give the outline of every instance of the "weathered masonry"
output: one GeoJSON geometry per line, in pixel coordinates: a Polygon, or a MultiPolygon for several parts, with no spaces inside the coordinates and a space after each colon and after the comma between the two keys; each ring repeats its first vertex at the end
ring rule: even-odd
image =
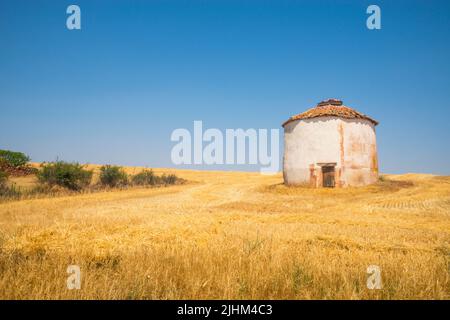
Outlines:
{"type": "Polygon", "coordinates": [[[343,105],[341,100],[329,99],[319,103],[314,107],[300,114],[293,116],[283,123],[284,133],[284,150],[283,173],[285,185],[310,185],[314,187],[334,187],[361,186],[376,182],[378,178],[378,165],[375,127],[379,122],[353,109],[343,105]]]}

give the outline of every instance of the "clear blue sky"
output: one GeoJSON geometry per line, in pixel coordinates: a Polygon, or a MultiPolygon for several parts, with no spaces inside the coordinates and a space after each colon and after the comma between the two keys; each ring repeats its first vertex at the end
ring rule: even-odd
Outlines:
{"type": "Polygon", "coordinates": [[[387,173],[419,172],[450,175],[450,1],[136,1],[99,1],[93,0],[49,1],[0,0],[0,148],[22,151],[30,155],[34,161],[49,161],[58,158],[70,161],[170,167],[171,133],[176,128],[192,128],[193,120],[202,120],[206,128],[278,128],[289,116],[303,111],[325,98],[334,97],[380,121],[377,131],[380,170],[387,173]],[[82,31],[69,31],[66,27],[66,9],[71,3],[81,6],[82,31]],[[366,7],[371,4],[380,5],[382,13],[382,29],[373,31],[366,29],[366,7]]]}

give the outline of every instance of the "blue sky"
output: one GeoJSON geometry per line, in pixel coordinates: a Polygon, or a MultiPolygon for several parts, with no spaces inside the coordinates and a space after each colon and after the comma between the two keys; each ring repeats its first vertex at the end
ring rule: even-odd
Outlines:
{"type": "Polygon", "coordinates": [[[192,128],[194,120],[202,120],[205,128],[281,128],[281,123],[289,117],[315,105],[319,100],[334,97],[379,121],[377,132],[380,171],[388,173],[419,172],[450,175],[450,129],[450,1],[134,1],[43,1],[1,0],[0,5],[0,148],[22,151],[30,155],[34,161],[51,161],[57,158],[69,161],[171,167],[170,152],[174,144],[169,137],[175,128],[192,128]],[[66,7],[75,3],[81,7],[82,30],[69,31],[66,27],[66,7]],[[366,9],[372,3],[381,7],[382,30],[366,29],[366,9]]]}

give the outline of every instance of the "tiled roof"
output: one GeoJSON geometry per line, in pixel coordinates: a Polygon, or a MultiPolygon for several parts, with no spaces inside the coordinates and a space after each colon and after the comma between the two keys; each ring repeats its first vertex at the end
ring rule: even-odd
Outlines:
{"type": "Polygon", "coordinates": [[[289,122],[301,119],[307,119],[326,116],[346,118],[349,119],[363,119],[368,120],[375,125],[379,124],[377,121],[349,107],[343,105],[342,101],[337,99],[329,99],[321,102],[317,104],[317,106],[297,115],[295,115],[290,118],[282,124],[283,128],[289,122]]]}

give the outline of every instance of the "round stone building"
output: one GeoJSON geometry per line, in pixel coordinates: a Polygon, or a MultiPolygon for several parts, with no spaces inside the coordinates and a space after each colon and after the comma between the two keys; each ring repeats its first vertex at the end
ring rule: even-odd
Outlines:
{"type": "Polygon", "coordinates": [[[309,185],[315,187],[333,187],[362,186],[376,182],[378,178],[378,165],[375,127],[379,122],[349,107],[343,105],[342,100],[330,99],[321,102],[314,107],[300,114],[293,116],[283,123],[284,133],[284,150],[283,173],[285,185],[309,185]]]}

